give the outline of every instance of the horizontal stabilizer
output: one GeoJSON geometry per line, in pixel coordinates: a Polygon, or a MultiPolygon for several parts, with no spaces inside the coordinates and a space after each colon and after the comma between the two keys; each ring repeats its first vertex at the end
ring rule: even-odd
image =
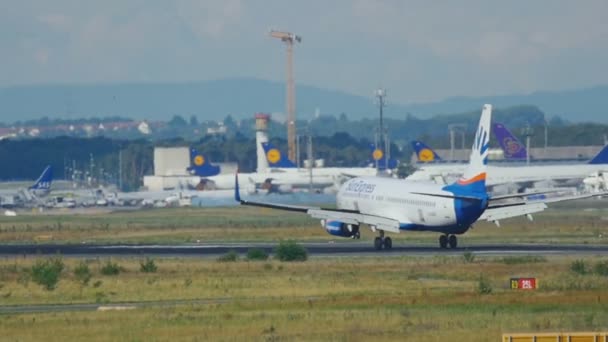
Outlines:
{"type": "Polygon", "coordinates": [[[471,196],[455,194],[442,194],[430,193],[412,192],[412,194],[414,194],[426,196],[443,198],[458,199],[481,200],[480,199],[480,197],[476,196],[471,196]]]}
{"type": "Polygon", "coordinates": [[[494,196],[490,197],[490,201],[502,200],[507,199],[516,198],[520,198],[524,199],[531,196],[541,195],[559,192],[563,190],[548,190],[546,191],[538,191],[523,193],[519,193],[503,195],[494,196]]]}
{"type": "Polygon", "coordinates": [[[508,218],[522,216],[535,213],[540,212],[547,208],[546,203],[529,203],[516,206],[509,206],[505,207],[493,208],[486,209],[482,215],[479,219],[482,220],[492,221],[496,221],[508,218]]]}

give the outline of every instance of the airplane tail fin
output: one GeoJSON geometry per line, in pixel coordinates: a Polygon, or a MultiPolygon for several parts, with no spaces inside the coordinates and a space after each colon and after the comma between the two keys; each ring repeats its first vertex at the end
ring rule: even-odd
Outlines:
{"type": "Polygon", "coordinates": [[[419,162],[432,162],[441,160],[438,154],[426,144],[420,141],[414,141],[411,142],[413,148],[417,156],[419,162]]]}
{"type": "Polygon", "coordinates": [[[262,146],[266,155],[266,158],[271,168],[297,168],[296,164],[283,155],[278,148],[277,148],[269,142],[263,142],[262,146]]]}
{"type": "Polygon", "coordinates": [[[602,149],[590,162],[589,160],[589,164],[608,164],[608,145],[607,145],[602,148],[602,149]]]}
{"type": "Polygon", "coordinates": [[[450,190],[457,190],[462,193],[486,194],[486,174],[489,143],[491,123],[492,106],[489,104],[484,104],[478,127],[474,140],[470,157],[469,163],[462,177],[454,183],[446,187],[450,190]]]}
{"type": "Polygon", "coordinates": [[[501,123],[494,123],[493,127],[493,131],[496,136],[498,142],[502,149],[504,153],[505,159],[527,159],[527,154],[525,146],[501,123]]]}
{"type": "Polygon", "coordinates": [[[386,156],[384,152],[381,148],[377,148],[373,143],[369,145],[371,151],[372,163],[377,163],[379,170],[389,169],[391,170],[397,168],[399,161],[393,158],[388,158],[388,165],[386,161],[386,156]]]}
{"type": "Polygon", "coordinates": [[[51,165],[48,165],[43,171],[42,173],[36,181],[29,189],[32,190],[50,190],[53,178],[53,170],[51,165]]]}
{"type": "Polygon", "coordinates": [[[208,177],[218,175],[220,172],[220,167],[212,164],[203,154],[198,152],[195,148],[190,148],[190,166],[188,170],[191,174],[202,177],[208,177]]]}

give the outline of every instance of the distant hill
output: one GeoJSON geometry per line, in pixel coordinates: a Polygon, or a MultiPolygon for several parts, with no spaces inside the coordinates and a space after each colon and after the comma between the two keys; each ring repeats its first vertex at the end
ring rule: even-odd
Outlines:
{"type": "Polygon", "coordinates": [[[406,106],[406,110],[421,117],[437,114],[448,114],[468,111],[479,106],[484,103],[491,103],[495,108],[502,108],[520,105],[535,105],[550,117],[557,116],[572,122],[582,122],[586,121],[608,123],[608,84],[584,89],[560,91],[541,91],[523,95],[488,96],[484,97],[455,97],[432,103],[420,104],[411,104],[406,106]]]}
{"type": "MultiPolygon", "coordinates": [[[[49,85],[0,88],[0,122],[11,122],[21,120],[36,119],[44,116],[68,118],[118,116],[140,119],[157,120],[168,120],[174,115],[178,114],[187,118],[194,114],[201,120],[221,120],[229,114],[236,118],[252,117],[255,112],[281,113],[285,111],[285,88],[284,83],[253,79],[224,79],[222,80],[188,83],[81,85],[49,85]]],[[[372,99],[353,95],[337,91],[325,90],[309,86],[298,86],[296,98],[298,119],[312,118],[317,108],[324,114],[339,114],[345,112],[350,118],[360,118],[377,113],[372,99]]],[[[404,113],[398,106],[390,109],[389,113],[404,113]]]]}
{"type": "MultiPolygon", "coordinates": [[[[20,120],[37,119],[43,117],[73,119],[88,117],[122,116],[135,119],[166,120],[177,114],[187,117],[195,115],[201,120],[220,120],[229,114],[236,118],[246,118],[257,112],[283,113],[285,106],[285,89],[283,83],[247,78],[187,83],[68,85],[17,86],[0,88],[0,122],[10,123],[20,120]]],[[[408,112],[420,118],[428,118],[437,114],[460,113],[479,109],[483,103],[490,103],[499,108],[524,104],[535,105],[551,117],[556,115],[573,122],[585,121],[608,122],[608,86],[599,86],[593,88],[554,92],[538,92],[526,95],[515,95],[488,97],[458,97],[427,104],[398,104],[390,100],[385,112],[387,117],[404,118],[408,112]]],[[[377,109],[371,97],[365,97],[309,86],[299,85],[296,98],[298,119],[312,118],[318,107],[322,114],[334,114],[346,113],[350,119],[376,118],[377,109]]]]}

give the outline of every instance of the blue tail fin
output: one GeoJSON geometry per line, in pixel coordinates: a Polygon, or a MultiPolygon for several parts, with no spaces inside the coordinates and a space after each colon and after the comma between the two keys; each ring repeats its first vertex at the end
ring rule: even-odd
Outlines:
{"type": "Polygon", "coordinates": [[[475,137],[470,157],[469,163],[462,177],[456,182],[443,188],[446,190],[469,194],[478,194],[487,195],[485,184],[486,180],[487,161],[488,155],[492,106],[486,103],[483,108],[478,127],[475,137]]]}
{"type": "Polygon", "coordinates": [[[269,164],[269,167],[274,168],[297,168],[296,164],[292,161],[288,159],[281,153],[279,149],[274,146],[269,142],[264,142],[266,143],[262,143],[262,146],[266,155],[266,158],[269,164]]]}
{"type": "Polygon", "coordinates": [[[496,138],[504,153],[505,159],[527,159],[527,154],[526,149],[522,143],[501,123],[493,123],[493,131],[496,136],[496,138]]]}
{"type": "Polygon", "coordinates": [[[589,164],[608,164],[608,145],[607,145],[603,147],[603,148],[590,162],[589,160],[589,164]]]}
{"type": "Polygon", "coordinates": [[[40,176],[36,181],[29,189],[32,190],[50,190],[53,178],[53,170],[51,165],[48,165],[44,170],[40,176]]]}
{"type": "Polygon", "coordinates": [[[190,150],[190,166],[188,170],[191,174],[202,177],[208,177],[218,175],[220,172],[220,167],[212,164],[202,153],[199,153],[196,149],[192,148],[190,150]]]}
{"type": "Polygon", "coordinates": [[[437,153],[424,143],[420,141],[412,141],[411,143],[419,161],[422,162],[429,162],[440,161],[441,159],[437,153]]]}
{"type": "Polygon", "coordinates": [[[389,169],[393,169],[397,168],[399,161],[393,158],[388,158],[388,166],[386,160],[386,156],[384,152],[381,148],[376,148],[375,144],[370,144],[371,155],[372,159],[372,163],[377,163],[379,170],[389,169]]]}

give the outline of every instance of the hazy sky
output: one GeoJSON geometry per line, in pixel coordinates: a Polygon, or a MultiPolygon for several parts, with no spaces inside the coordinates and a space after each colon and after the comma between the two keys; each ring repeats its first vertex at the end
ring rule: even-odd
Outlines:
{"type": "Polygon", "coordinates": [[[145,82],[194,81],[235,77],[251,77],[282,81],[285,73],[284,48],[281,43],[267,36],[270,28],[293,31],[303,37],[302,44],[296,47],[295,72],[297,82],[367,96],[379,85],[387,87],[390,101],[406,103],[435,100],[458,95],[492,95],[576,88],[608,83],[608,0],[488,1],[483,0],[443,1],[356,0],[348,1],[305,1],[219,0],[215,1],[113,0],[95,1],[71,0],[0,0],[0,86],[47,83],[145,82]]]}

